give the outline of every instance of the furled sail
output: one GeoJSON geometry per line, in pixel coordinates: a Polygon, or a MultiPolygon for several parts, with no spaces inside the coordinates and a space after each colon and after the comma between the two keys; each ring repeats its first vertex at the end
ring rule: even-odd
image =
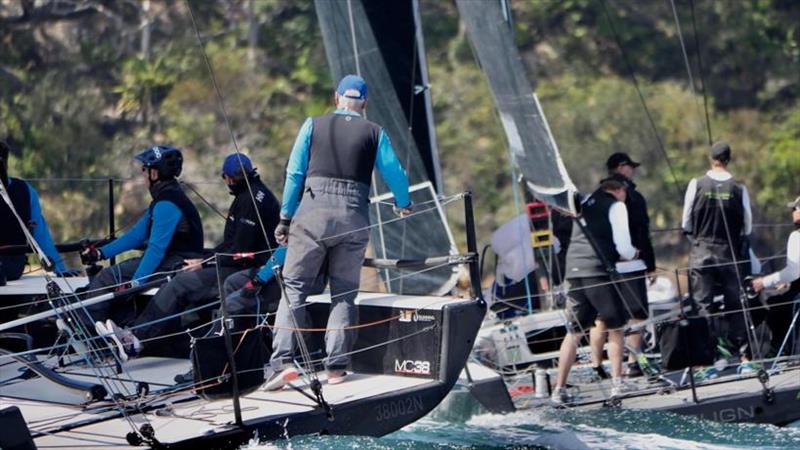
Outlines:
{"type": "MultiPolygon", "coordinates": [[[[413,0],[396,1],[365,5],[361,0],[317,0],[315,5],[332,77],[335,81],[347,74],[359,74],[370,84],[367,117],[385,128],[400,159],[407,171],[412,186],[411,198],[415,205],[415,215],[403,221],[394,221],[389,190],[379,177],[374,177],[375,196],[371,214],[372,224],[382,224],[372,229],[371,240],[374,253],[378,258],[401,259],[424,258],[429,256],[453,254],[456,250],[437,197],[441,187],[441,179],[433,126],[424,54],[418,22],[417,1],[413,0]]],[[[443,293],[451,289],[455,282],[453,268],[443,267],[419,273],[410,273],[387,269],[380,272],[388,289],[393,292],[411,294],[443,293]]]]}
{"type": "Polygon", "coordinates": [[[456,0],[459,13],[466,29],[479,63],[488,80],[508,141],[509,148],[514,162],[520,169],[527,187],[534,196],[560,209],[575,213],[574,196],[576,189],[567,172],[540,105],[526,76],[522,60],[515,43],[506,0],[456,0]]]}

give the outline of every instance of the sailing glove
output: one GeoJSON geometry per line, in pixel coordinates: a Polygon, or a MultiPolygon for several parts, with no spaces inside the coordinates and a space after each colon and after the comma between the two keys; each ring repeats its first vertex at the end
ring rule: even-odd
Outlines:
{"type": "Polygon", "coordinates": [[[94,244],[87,244],[83,249],[80,254],[80,258],[82,263],[87,266],[92,265],[103,259],[105,259],[103,255],[101,250],[97,248],[94,244]]]}
{"type": "Polygon", "coordinates": [[[287,245],[289,236],[289,230],[291,222],[290,218],[281,217],[279,222],[274,231],[274,236],[277,242],[281,245],[287,245]]]}
{"type": "Polygon", "coordinates": [[[397,206],[393,206],[393,211],[395,215],[401,218],[404,218],[408,216],[412,213],[412,204],[410,201],[407,206],[401,208],[397,206]]]}
{"type": "Polygon", "coordinates": [[[256,276],[247,282],[241,290],[241,296],[245,298],[251,299],[256,297],[260,291],[264,283],[256,276]]]}

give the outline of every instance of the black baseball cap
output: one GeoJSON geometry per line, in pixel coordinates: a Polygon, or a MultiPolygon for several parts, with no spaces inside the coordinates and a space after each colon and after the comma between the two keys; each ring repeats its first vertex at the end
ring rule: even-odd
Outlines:
{"type": "Polygon", "coordinates": [[[616,152],[609,156],[607,160],[606,165],[609,170],[613,170],[622,165],[629,165],[635,168],[641,165],[640,163],[633,161],[627,153],[621,152],[616,152]]]}
{"type": "Polygon", "coordinates": [[[794,201],[787,203],[787,205],[786,206],[791,209],[796,209],[800,210],[800,196],[798,196],[794,201]]]}
{"type": "Polygon", "coordinates": [[[710,149],[709,154],[710,158],[714,160],[720,161],[726,163],[731,160],[731,147],[727,142],[721,141],[713,144],[710,149]]]}

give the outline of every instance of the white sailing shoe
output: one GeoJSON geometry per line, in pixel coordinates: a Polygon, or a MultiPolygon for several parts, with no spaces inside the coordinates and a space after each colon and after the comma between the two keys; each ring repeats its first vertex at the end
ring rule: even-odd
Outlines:
{"type": "Polygon", "coordinates": [[[293,367],[289,367],[279,372],[275,373],[272,379],[266,383],[264,389],[268,391],[276,391],[281,389],[291,382],[296,380],[300,378],[299,371],[293,367]]]}
{"type": "Polygon", "coordinates": [[[334,385],[343,383],[348,375],[347,371],[341,370],[329,370],[325,373],[327,373],[327,383],[330,385],[334,385]]]}
{"type": "Polygon", "coordinates": [[[621,378],[614,378],[612,381],[611,397],[619,397],[625,394],[636,390],[636,386],[632,384],[626,382],[621,378]]]}
{"type": "Polygon", "coordinates": [[[550,403],[554,406],[564,406],[572,402],[573,399],[571,393],[570,395],[565,386],[557,386],[553,391],[550,399],[550,403]]]}
{"type": "Polygon", "coordinates": [[[130,331],[119,327],[110,318],[104,323],[99,321],[94,324],[98,335],[109,338],[115,343],[121,361],[126,362],[130,359],[136,357],[141,350],[142,345],[138,338],[130,331]]]}

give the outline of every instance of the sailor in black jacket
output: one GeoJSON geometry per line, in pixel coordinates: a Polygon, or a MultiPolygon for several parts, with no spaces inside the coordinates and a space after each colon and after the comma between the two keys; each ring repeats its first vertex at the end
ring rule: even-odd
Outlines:
{"type": "Polygon", "coordinates": [[[96,324],[100,333],[109,335],[117,342],[122,360],[140,353],[143,347],[140,341],[168,334],[179,326],[179,319],[158,320],[210,302],[219,296],[218,279],[223,281],[230,275],[241,270],[255,270],[269,258],[269,250],[277,248],[274,238],[274,230],[279,219],[280,205],[273,193],[262,183],[248,156],[238,153],[228,155],[223,164],[222,175],[234,199],[229,210],[223,235],[223,242],[214,248],[217,261],[204,264],[199,259],[187,261],[187,268],[162,287],[135,321],[132,332],[121,328],[111,321],[96,324]]]}
{"type": "MultiPolygon", "coordinates": [[[[636,261],[631,261],[617,267],[618,271],[623,279],[619,284],[619,289],[621,293],[626,312],[630,317],[629,322],[636,323],[646,320],[649,314],[649,308],[647,296],[646,277],[647,272],[652,273],[655,269],[655,255],[650,236],[650,221],[644,196],[636,190],[636,185],[632,180],[636,169],[641,164],[631,159],[627,153],[618,152],[609,156],[606,163],[610,179],[618,181],[626,187],[626,199],[625,203],[628,211],[628,222],[632,245],[639,250],[639,255],[636,261]]],[[[628,335],[626,339],[626,346],[637,351],[641,351],[642,337],[639,331],[628,335]]],[[[628,361],[628,376],[638,376],[642,374],[641,369],[636,362],[636,354],[630,351],[628,361]]]]}

